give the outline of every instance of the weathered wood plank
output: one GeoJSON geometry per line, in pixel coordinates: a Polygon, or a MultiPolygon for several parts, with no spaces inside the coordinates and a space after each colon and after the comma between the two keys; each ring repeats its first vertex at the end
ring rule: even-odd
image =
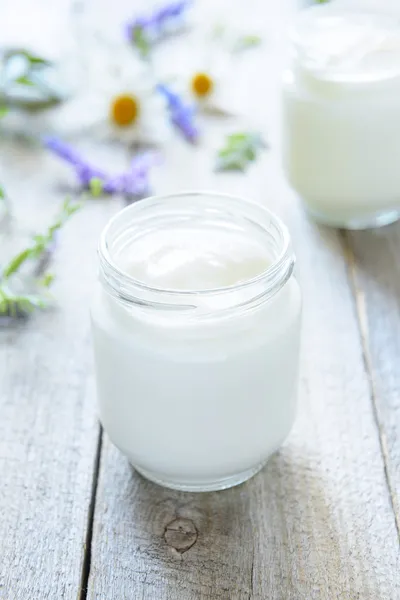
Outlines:
{"type": "MultiPolygon", "coordinates": [[[[8,600],[32,598],[76,598],[79,590],[89,507],[91,498],[93,470],[97,448],[98,428],[94,414],[88,322],[88,303],[95,272],[94,260],[96,239],[105,219],[103,210],[93,206],[75,217],[62,234],[54,268],[57,278],[53,290],[60,304],[56,310],[34,317],[17,328],[0,332],[0,413],[0,471],[1,481],[0,508],[0,597],[8,600]]],[[[10,159],[4,160],[8,190],[27,223],[34,222],[46,227],[62,197],[49,183],[41,169],[52,169],[52,163],[39,152],[25,156],[22,148],[9,144],[1,144],[0,153],[18,152],[20,159],[17,164],[10,159]]]]}
{"type": "Polygon", "coordinates": [[[398,532],[400,532],[400,367],[400,225],[396,224],[381,230],[365,232],[355,232],[344,234],[350,246],[349,262],[354,284],[357,307],[363,341],[366,364],[371,374],[372,398],[379,426],[382,450],[385,457],[388,482],[391,491],[393,505],[396,515],[398,532]]]}
{"type": "MultiPolygon", "coordinates": [[[[5,600],[50,599],[76,600],[80,595],[95,465],[99,438],[99,427],[95,416],[88,311],[88,304],[96,273],[96,248],[98,236],[113,207],[111,203],[93,202],[74,217],[61,234],[53,268],[56,275],[54,291],[59,306],[52,311],[37,315],[15,328],[0,331],[0,415],[0,598],[5,600]]],[[[26,245],[28,232],[47,228],[69,189],[68,171],[37,146],[20,143],[10,136],[14,123],[20,131],[31,132],[31,119],[11,115],[2,124],[6,133],[0,136],[0,179],[10,195],[16,219],[15,242],[26,245]]],[[[63,37],[71,36],[70,0],[59,0],[50,6],[41,0],[23,1],[2,3],[0,29],[10,35],[1,37],[4,43],[31,42],[35,37],[21,32],[27,26],[39,41],[36,51],[60,50],[63,37]]],[[[3,236],[0,245],[3,259],[6,241],[3,236]]]]}
{"type": "Polygon", "coordinates": [[[241,488],[220,494],[201,496],[181,494],[162,490],[136,476],[119,453],[106,444],[103,456],[96,509],[89,597],[171,599],[257,598],[318,599],[396,599],[400,592],[398,573],[398,544],[368,385],[340,243],[335,233],[321,232],[305,224],[302,218],[288,214],[299,258],[300,278],[305,294],[304,342],[299,414],[295,430],[284,448],[258,477],[241,488]],[[173,552],[165,540],[165,528],[177,518],[190,518],[198,531],[197,543],[182,555],[173,552]]]}
{"type": "MultiPolygon", "coordinates": [[[[78,597],[85,546],[89,507],[91,502],[93,470],[96,458],[99,430],[95,415],[88,316],[88,306],[96,271],[95,250],[98,236],[111,210],[111,204],[92,203],[73,218],[61,235],[54,266],[56,277],[54,292],[58,305],[54,310],[35,316],[17,328],[0,332],[0,414],[0,471],[1,483],[0,506],[0,597],[9,600],[56,598],[72,600],[78,597]]],[[[56,182],[65,180],[65,171],[41,151],[27,150],[16,144],[2,143],[0,147],[6,177],[5,182],[21,224],[45,228],[56,211],[63,197],[56,182]]]]}
{"type": "MultiPolygon", "coordinates": [[[[141,479],[106,439],[102,456],[94,524],[91,567],[88,595],[89,599],[204,600],[226,599],[345,600],[394,600],[400,596],[399,552],[396,528],[370,393],[369,377],[364,368],[362,347],[340,235],[309,224],[299,210],[294,195],[288,190],[273,152],[243,176],[212,176],[212,157],[223,132],[244,126],[215,123],[199,149],[191,150],[178,142],[169,149],[164,170],[159,176],[157,192],[168,192],[188,188],[212,188],[252,197],[279,212],[290,225],[298,258],[299,277],[304,293],[304,336],[298,419],[294,430],[285,446],[256,478],[240,488],[221,493],[200,495],[178,493],[162,489],[141,479]],[[180,522],[189,534],[182,540],[172,532],[180,522]]],[[[270,31],[268,47],[263,55],[254,56],[242,67],[250,78],[258,74],[253,97],[248,99],[253,122],[261,123],[277,151],[279,140],[277,124],[277,74],[280,66],[272,48],[277,36],[270,31]]],[[[259,3],[257,15],[279,31],[287,2],[277,15],[275,3],[259,3]]],[[[234,73],[241,82],[240,65],[234,73]]]]}

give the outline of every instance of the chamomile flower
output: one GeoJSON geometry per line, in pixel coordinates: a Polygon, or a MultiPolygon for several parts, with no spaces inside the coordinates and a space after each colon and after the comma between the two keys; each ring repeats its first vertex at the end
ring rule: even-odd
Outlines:
{"type": "Polygon", "coordinates": [[[163,143],[168,134],[168,126],[165,102],[156,91],[154,85],[150,82],[146,83],[139,78],[130,81],[128,79],[117,82],[107,90],[102,97],[101,115],[104,120],[104,129],[110,136],[128,144],[146,143],[151,144],[163,143]]]}
{"type": "Polygon", "coordinates": [[[84,92],[69,103],[58,114],[60,126],[56,131],[69,136],[87,131],[93,139],[120,141],[125,145],[161,145],[168,137],[170,130],[166,101],[156,90],[156,83],[138,58],[130,51],[115,50],[114,47],[105,46],[107,52],[99,51],[88,63],[88,75],[84,92]]]}
{"type": "Polygon", "coordinates": [[[231,110],[229,106],[229,91],[226,73],[222,65],[210,65],[200,63],[191,67],[187,72],[186,77],[186,89],[200,111],[208,113],[227,115],[231,114],[231,110]]]}
{"type": "Polygon", "coordinates": [[[170,79],[175,88],[183,95],[193,102],[200,112],[215,114],[228,115],[232,114],[230,107],[230,93],[227,76],[228,72],[228,64],[227,59],[224,55],[218,56],[215,55],[211,56],[200,57],[194,60],[190,60],[179,67],[176,71],[176,82],[172,77],[170,79]]]}
{"type": "Polygon", "coordinates": [[[211,73],[204,71],[199,70],[192,73],[190,80],[190,90],[194,97],[199,101],[204,101],[210,98],[214,93],[216,84],[216,80],[211,73]]]}

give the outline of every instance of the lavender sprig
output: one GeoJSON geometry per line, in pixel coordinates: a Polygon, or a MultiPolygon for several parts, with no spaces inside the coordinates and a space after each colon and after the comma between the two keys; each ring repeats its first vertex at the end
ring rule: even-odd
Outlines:
{"type": "Polygon", "coordinates": [[[105,171],[96,167],[87,161],[72,147],[57,138],[51,137],[46,137],[44,141],[45,146],[61,159],[73,167],[80,184],[84,189],[88,189],[95,197],[103,193],[111,195],[116,194],[126,195],[130,198],[140,198],[147,194],[150,188],[149,179],[149,171],[151,167],[159,163],[159,157],[155,153],[147,152],[134,158],[131,163],[129,168],[126,172],[116,175],[111,175],[105,171]]]}
{"type": "Polygon", "coordinates": [[[44,272],[54,250],[56,237],[59,230],[65,223],[79,208],[78,204],[73,204],[67,200],[63,205],[62,209],[55,221],[43,235],[35,235],[31,244],[11,259],[0,275],[0,325],[6,325],[15,318],[25,317],[36,308],[45,308],[49,305],[51,298],[47,291],[53,280],[53,275],[44,272]],[[31,260],[38,261],[33,273],[34,277],[30,293],[24,293],[17,291],[21,283],[16,277],[24,264],[31,260]]]}
{"type": "Polygon", "coordinates": [[[134,44],[143,57],[147,57],[153,44],[178,31],[184,25],[184,16],[186,11],[191,4],[190,0],[179,0],[168,4],[156,10],[152,14],[137,17],[126,24],[126,33],[128,40],[134,44]]]}
{"type": "Polygon", "coordinates": [[[45,234],[41,235],[34,235],[32,244],[12,258],[10,262],[3,268],[1,280],[3,282],[8,279],[18,271],[26,261],[34,259],[42,259],[44,255],[54,249],[55,239],[58,231],[65,223],[79,208],[79,204],[74,204],[67,200],[63,203],[63,207],[54,223],[50,226],[45,234]]]}
{"type": "Polygon", "coordinates": [[[164,84],[159,84],[156,89],[163,95],[166,100],[171,122],[183,135],[188,142],[194,143],[198,140],[199,134],[199,130],[195,122],[195,118],[196,110],[194,105],[186,104],[179,95],[173,92],[164,84]]]}
{"type": "Polygon", "coordinates": [[[113,185],[116,189],[120,188],[120,193],[131,199],[144,197],[149,194],[150,190],[149,178],[148,173],[150,168],[160,163],[160,157],[156,154],[151,152],[147,152],[132,159],[129,170],[121,175],[116,177],[113,182],[109,180],[107,189],[107,184],[105,187],[105,192],[113,193],[109,191],[113,185]]]}
{"type": "Polygon", "coordinates": [[[15,318],[24,318],[36,308],[45,309],[49,305],[50,299],[43,294],[18,294],[13,292],[9,286],[4,284],[0,286],[0,326],[7,325],[15,318]]]}

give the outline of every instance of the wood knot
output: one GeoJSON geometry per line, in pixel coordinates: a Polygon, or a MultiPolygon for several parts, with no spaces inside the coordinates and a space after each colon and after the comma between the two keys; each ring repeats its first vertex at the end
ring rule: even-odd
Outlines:
{"type": "Polygon", "coordinates": [[[196,543],[198,536],[198,532],[194,524],[191,520],[184,518],[176,518],[165,527],[164,538],[167,544],[178,552],[182,554],[187,551],[196,543]]]}

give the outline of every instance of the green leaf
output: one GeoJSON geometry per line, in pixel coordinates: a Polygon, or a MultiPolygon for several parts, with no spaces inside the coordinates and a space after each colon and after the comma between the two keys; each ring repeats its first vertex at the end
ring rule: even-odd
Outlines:
{"type": "Polygon", "coordinates": [[[227,170],[236,170],[245,171],[248,165],[256,159],[259,151],[267,146],[266,145],[259,133],[249,132],[247,133],[237,133],[229,135],[226,140],[225,144],[220,150],[217,155],[216,169],[220,171],[227,170]]]}
{"type": "Polygon", "coordinates": [[[16,294],[7,286],[0,286],[0,316],[5,316],[15,318],[24,317],[37,308],[43,309],[49,306],[51,299],[50,295],[32,294],[16,294]]]}
{"type": "Polygon", "coordinates": [[[34,248],[27,248],[22,251],[10,260],[8,264],[4,269],[2,274],[4,279],[9,277],[18,271],[22,265],[27,260],[34,257],[34,248]]]}
{"type": "Polygon", "coordinates": [[[53,282],[55,277],[54,274],[50,273],[47,273],[43,275],[43,276],[38,282],[42,287],[49,288],[53,282]]]}
{"type": "Polygon", "coordinates": [[[5,53],[0,74],[2,81],[2,91],[6,99],[8,105],[19,106],[25,108],[44,108],[62,102],[65,98],[66,92],[58,81],[59,77],[53,63],[39,56],[34,55],[23,49],[14,49],[5,53]]]}
{"type": "Polygon", "coordinates": [[[0,119],[4,117],[8,112],[8,107],[6,105],[2,104],[0,104],[0,119]]]}
{"type": "Polygon", "coordinates": [[[262,39],[260,36],[249,34],[238,38],[233,47],[233,52],[239,52],[244,51],[248,49],[256,47],[262,43],[262,39]]]}
{"type": "Polygon", "coordinates": [[[211,32],[211,37],[216,40],[222,39],[224,35],[226,30],[226,26],[222,23],[216,23],[211,32]]]}
{"type": "Polygon", "coordinates": [[[5,197],[5,193],[3,188],[0,184],[0,198],[2,201],[5,197]]]}
{"type": "Polygon", "coordinates": [[[254,161],[256,157],[256,152],[254,148],[250,147],[249,147],[245,149],[243,153],[246,159],[251,162],[252,161],[254,161]]]}
{"type": "Polygon", "coordinates": [[[53,63],[47,59],[44,58],[38,55],[33,54],[26,50],[22,49],[14,52],[13,51],[13,55],[18,55],[22,56],[27,59],[27,60],[30,64],[31,65],[36,67],[45,66],[51,66],[53,63]]]}
{"type": "Polygon", "coordinates": [[[143,27],[139,26],[135,26],[132,30],[132,42],[136,47],[143,58],[147,58],[150,54],[151,46],[145,34],[143,27]]]}
{"type": "Polygon", "coordinates": [[[15,84],[16,83],[29,86],[35,86],[35,83],[27,76],[20,76],[15,80],[15,84]]]}
{"type": "Polygon", "coordinates": [[[90,179],[89,186],[89,190],[92,196],[94,197],[98,197],[102,195],[103,191],[103,183],[101,179],[94,177],[90,179]]]}
{"type": "Polygon", "coordinates": [[[80,208],[79,204],[73,203],[69,200],[66,200],[53,224],[48,229],[43,235],[38,234],[34,236],[31,245],[12,258],[3,270],[0,288],[0,316],[6,316],[14,318],[19,317],[24,317],[36,308],[44,309],[51,303],[51,297],[47,291],[54,279],[54,274],[47,273],[35,281],[34,291],[38,293],[17,294],[13,291],[9,283],[14,275],[18,272],[22,265],[29,260],[42,258],[49,249],[50,245],[53,241],[56,233],[72,215],[80,208]]]}

